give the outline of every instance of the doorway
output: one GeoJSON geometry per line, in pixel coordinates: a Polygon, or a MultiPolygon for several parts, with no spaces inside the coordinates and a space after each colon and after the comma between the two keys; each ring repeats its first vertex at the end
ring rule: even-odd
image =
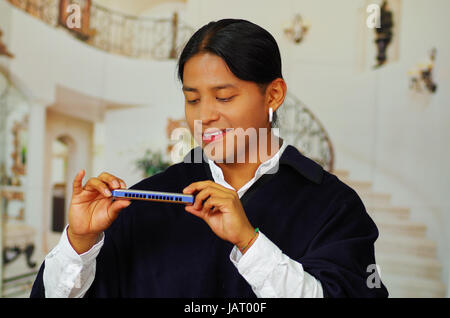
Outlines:
{"type": "Polygon", "coordinates": [[[68,165],[70,149],[72,142],[70,138],[66,136],[60,136],[52,141],[51,166],[51,189],[52,193],[51,222],[51,231],[62,233],[67,222],[66,217],[66,193],[68,169],[68,165]]]}

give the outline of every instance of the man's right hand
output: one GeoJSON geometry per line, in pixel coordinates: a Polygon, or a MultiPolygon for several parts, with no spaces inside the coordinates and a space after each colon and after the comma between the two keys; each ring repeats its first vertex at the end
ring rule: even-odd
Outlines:
{"type": "Polygon", "coordinates": [[[96,243],[98,236],[110,226],[117,217],[120,211],[124,208],[130,205],[131,201],[126,199],[114,200],[111,193],[111,189],[126,189],[126,185],[124,181],[108,173],[104,172],[97,177],[90,178],[83,188],[82,183],[85,172],[83,168],[75,177],[73,183],[73,192],[69,212],[69,225],[67,231],[68,238],[72,246],[77,253],[81,254],[89,250],[96,243]]]}

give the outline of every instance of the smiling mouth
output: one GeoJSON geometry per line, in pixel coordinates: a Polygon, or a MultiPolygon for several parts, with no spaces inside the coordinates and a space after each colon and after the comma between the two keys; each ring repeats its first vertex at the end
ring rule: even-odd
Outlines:
{"type": "Polygon", "coordinates": [[[232,130],[231,128],[226,128],[228,129],[217,130],[205,131],[202,135],[202,141],[206,143],[209,143],[222,138],[228,132],[232,130]]]}

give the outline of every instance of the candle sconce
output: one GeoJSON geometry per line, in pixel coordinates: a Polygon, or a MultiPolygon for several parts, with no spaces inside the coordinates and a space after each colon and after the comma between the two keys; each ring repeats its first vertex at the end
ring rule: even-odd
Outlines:
{"type": "Polygon", "coordinates": [[[375,28],[375,32],[376,36],[375,41],[377,48],[378,53],[376,58],[377,60],[376,68],[380,67],[386,63],[387,59],[387,47],[391,44],[393,36],[393,28],[394,26],[393,13],[390,9],[387,1],[383,1],[380,10],[380,14],[379,18],[380,26],[375,28]]]}
{"type": "Polygon", "coordinates": [[[284,32],[288,38],[296,44],[297,44],[301,43],[311,26],[311,25],[308,20],[303,20],[302,16],[300,14],[296,14],[294,18],[290,24],[285,25],[284,30],[284,32]]]}
{"type": "Polygon", "coordinates": [[[432,48],[428,62],[419,64],[416,68],[409,71],[410,79],[410,89],[414,90],[418,92],[422,92],[425,88],[431,93],[435,93],[437,90],[437,84],[433,80],[433,72],[435,64],[436,54],[436,48],[432,48]]]}

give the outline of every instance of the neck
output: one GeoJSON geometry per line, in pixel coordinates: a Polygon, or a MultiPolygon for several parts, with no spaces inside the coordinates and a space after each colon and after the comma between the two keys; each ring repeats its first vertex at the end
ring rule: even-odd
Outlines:
{"type": "Polygon", "coordinates": [[[266,161],[273,157],[279,150],[282,144],[283,140],[269,132],[267,139],[267,147],[268,151],[264,152],[261,158],[259,148],[259,142],[258,145],[258,150],[256,156],[256,162],[250,162],[251,155],[248,150],[246,150],[245,161],[244,163],[215,163],[221,168],[226,182],[231,185],[234,189],[238,190],[254,177],[256,171],[261,164],[266,161]],[[272,141],[276,141],[277,138],[279,143],[275,143],[274,147],[272,147],[272,141]]]}

